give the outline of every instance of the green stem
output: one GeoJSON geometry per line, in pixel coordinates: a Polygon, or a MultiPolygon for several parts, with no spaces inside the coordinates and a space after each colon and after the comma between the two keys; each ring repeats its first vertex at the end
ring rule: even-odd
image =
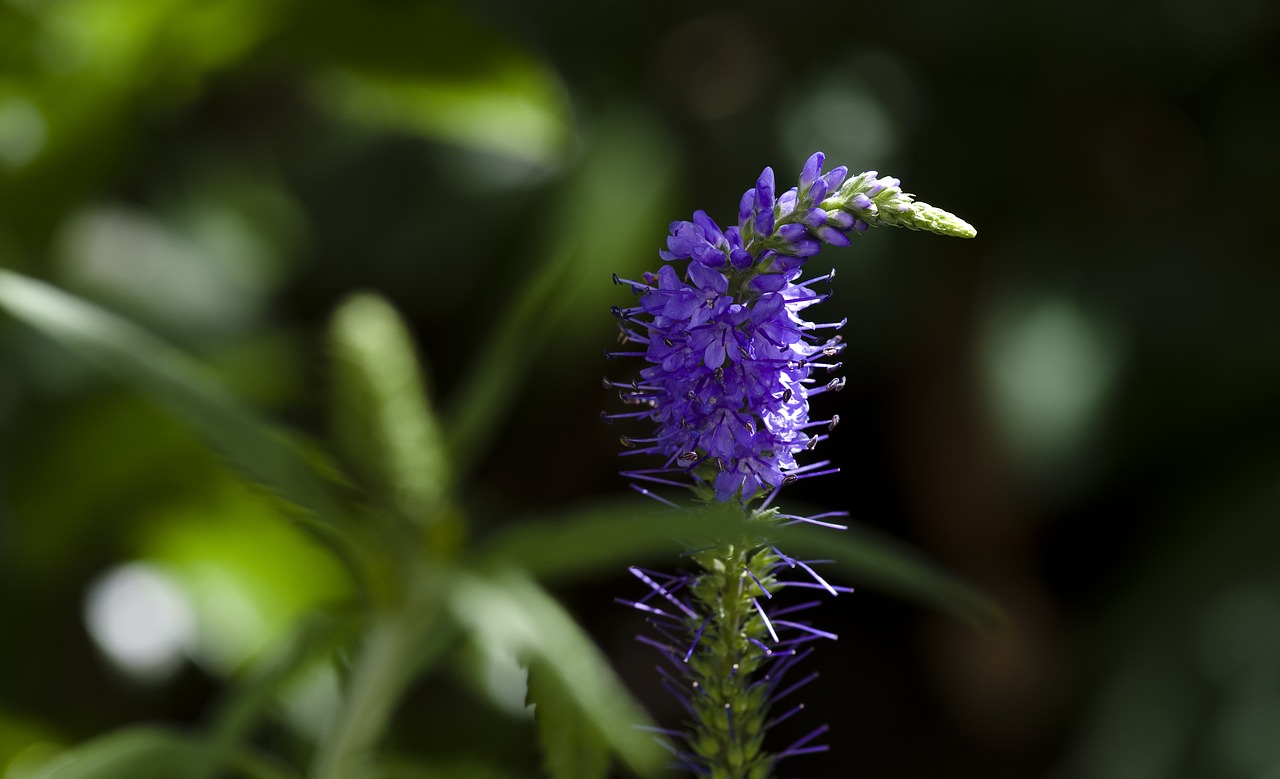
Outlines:
{"type": "Polygon", "coordinates": [[[392,712],[431,648],[423,645],[439,611],[436,600],[407,597],[397,607],[380,613],[372,619],[350,679],[345,703],[331,732],[318,748],[311,773],[312,779],[355,779],[370,775],[373,752],[381,738],[392,712]]]}

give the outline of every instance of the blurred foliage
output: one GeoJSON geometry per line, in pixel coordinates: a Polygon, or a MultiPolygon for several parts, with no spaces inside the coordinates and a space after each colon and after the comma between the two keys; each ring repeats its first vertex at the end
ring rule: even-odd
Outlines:
{"type": "Polygon", "coordinates": [[[607,278],[651,269],[667,223],[699,207],[724,220],[763,164],[788,178],[814,148],[838,164],[881,170],[979,226],[980,239],[958,246],[877,234],[821,259],[840,269],[828,317],[849,316],[843,421],[828,453],[845,471],[794,498],[845,509],[874,527],[831,541],[858,591],[825,616],[841,634],[807,703],[843,735],[831,753],[795,767],[811,775],[1249,778],[1277,775],[1277,609],[1280,278],[1270,237],[1280,165],[1280,10],[1268,2],[1010,5],[930,2],[824,11],[821,19],[763,4],[654,4],[605,10],[579,3],[227,0],[9,0],[0,3],[0,262],[2,307],[0,339],[0,776],[130,775],[218,765],[235,775],[273,777],[325,762],[314,746],[336,732],[350,745],[382,741],[374,776],[527,776],[539,764],[599,771],[605,751],[647,760],[593,717],[632,721],[618,679],[608,702],[576,682],[613,679],[577,618],[659,721],[672,715],[650,691],[652,657],[631,646],[635,616],[610,604],[624,585],[619,560],[672,553],[663,520],[638,528],[635,504],[603,499],[619,490],[598,374],[634,368],[603,363],[618,291],[607,278]],[[979,616],[967,593],[883,535],[902,537],[996,596],[1009,613],[1002,626],[979,633],[877,598],[876,586],[979,616]],[[95,629],[94,604],[133,604],[121,639],[95,629]],[[165,609],[189,615],[189,630],[165,637],[144,619],[165,609]],[[526,686],[547,700],[547,721],[533,722],[523,703],[526,686]],[[364,700],[393,718],[351,721],[349,704],[364,700]],[[121,646],[149,652],[151,666],[122,663],[121,646]]]}

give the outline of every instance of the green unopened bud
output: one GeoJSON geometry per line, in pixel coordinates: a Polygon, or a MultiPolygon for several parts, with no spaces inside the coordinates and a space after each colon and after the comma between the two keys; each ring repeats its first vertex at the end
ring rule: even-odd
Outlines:
{"type": "Polygon", "coordinates": [[[890,176],[878,177],[877,171],[867,171],[851,178],[833,195],[823,202],[822,208],[843,211],[854,218],[853,228],[860,232],[870,225],[902,227],[946,236],[969,238],[976,236],[976,230],[968,223],[951,213],[926,203],[915,201],[912,195],[901,190],[899,179],[890,176]]]}
{"type": "MultiPolygon", "coordinates": [[[[975,228],[962,219],[947,211],[923,202],[908,201],[906,212],[895,209],[881,209],[872,223],[876,223],[904,227],[914,230],[924,231],[946,236],[965,238],[971,238],[976,236],[975,228]]],[[[903,198],[911,198],[904,193],[903,198]]]]}

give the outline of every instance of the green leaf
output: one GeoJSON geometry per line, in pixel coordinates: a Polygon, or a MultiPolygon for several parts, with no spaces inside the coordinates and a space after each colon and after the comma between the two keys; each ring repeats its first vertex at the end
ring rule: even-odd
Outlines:
{"type": "Polygon", "coordinates": [[[199,364],[166,343],[121,318],[44,283],[6,270],[0,270],[0,308],[160,403],[247,476],[320,520],[331,522],[342,513],[297,445],[226,393],[199,364]]]}
{"type": "Polygon", "coordinates": [[[205,750],[198,741],[189,736],[158,728],[139,727],[115,731],[78,746],[56,758],[46,776],[50,779],[174,779],[213,761],[213,755],[205,750]]]}
{"type": "Polygon", "coordinates": [[[842,531],[799,525],[775,528],[770,533],[771,541],[790,556],[803,559],[830,559],[834,561],[831,569],[844,573],[847,578],[841,583],[872,588],[943,610],[979,629],[989,629],[1003,620],[1003,610],[991,599],[966,583],[941,569],[918,552],[892,538],[867,527],[845,521],[849,529],[842,531]]]}
{"type": "Polygon", "coordinates": [[[704,544],[710,539],[731,539],[746,532],[761,534],[788,554],[803,558],[835,559],[835,569],[847,574],[849,585],[871,587],[941,609],[977,626],[989,626],[1000,618],[1000,609],[989,599],[896,540],[853,522],[845,532],[800,525],[746,528],[741,510],[716,506],[656,513],[650,504],[628,499],[586,506],[563,518],[518,520],[496,533],[478,549],[483,560],[521,567],[542,580],[556,580],[618,571],[627,565],[653,561],[672,563],[681,552],[704,544]]]}
{"type": "Polygon", "coordinates": [[[346,299],[334,314],[329,333],[333,362],[332,427],[346,464],[378,501],[411,521],[429,527],[457,515],[448,508],[451,476],[440,426],[430,406],[425,382],[408,329],[391,305],[375,294],[361,293],[346,299]]]}
{"type": "Polygon", "coordinates": [[[172,779],[196,775],[203,771],[216,771],[221,767],[234,769],[233,773],[222,772],[217,775],[244,777],[252,779],[296,779],[296,775],[255,754],[247,752],[224,753],[214,749],[197,737],[162,728],[139,726],[114,731],[77,746],[53,759],[41,775],[47,779],[172,779]]]}
{"type": "Polygon", "coordinates": [[[604,779],[609,769],[609,747],[597,729],[591,725],[552,671],[544,662],[533,662],[529,666],[528,697],[530,702],[535,704],[535,719],[547,774],[553,779],[604,779]]]}
{"type": "Polygon", "coordinates": [[[712,508],[704,510],[655,512],[653,501],[628,498],[591,504],[553,518],[523,518],[510,523],[488,537],[476,550],[482,563],[519,568],[544,581],[554,581],[619,571],[627,565],[656,560],[674,561],[678,555],[703,541],[741,535],[744,529],[742,512],[712,508]]]}
{"type": "Polygon", "coordinates": [[[564,734],[542,733],[548,767],[554,778],[604,775],[595,773],[577,774],[573,770],[596,771],[600,760],[599,747],[603,744],[632,770],[644,776],[659,770],[665,756],[650,739],[634,727],[650,721],[609,666],[599,650],[565,610],[539,586],[517,571],[509,570],[486,576],[458,574],[450,594],[450,606],[455,620],[472,631],[480,641],[499,646],[527,660],[531,668],[531,696],[536,706],[547,705],[543,729],[565,729],[564,734]]]}

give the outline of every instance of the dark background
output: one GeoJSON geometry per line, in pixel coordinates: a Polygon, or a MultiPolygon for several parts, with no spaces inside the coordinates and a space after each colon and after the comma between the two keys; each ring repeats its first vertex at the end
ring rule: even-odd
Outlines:
{"type": "MultiPolygon", "coordinates": [[[[843,419],[825,452],[843,472],[799,485],[784,498],[837,509],[904,540],[990,593],[1009,611],[1008,625],[987,635],[898,599],[865,590],[825,606],[821,622],[842,635],[810,662],[823,676],[805,691],[809,723],[831,722],[830,754],[796,759],[784,776],[1280,779],[1280,348],[1280,272],[1273,249],[1280,163],[1280,9],[1262,0],[1061,3],[727,4],[220,2],[48,0],[0,4],[0,261],[120,312],[201,357],[237,392],[318,441],[326,436],[323,331],[330,310],[354,288],[381,291],[410,319],[445,420],[465,392],[493,391],[499,433],[476,444],[486,454],[463,467],[465,496],[482,532],[525,513],[547,513],[626,490],[613,458],[618,432],[597,418],[616,404],[599,381],[639,370],[601,357],[614,341],[609,306],[626,300],[608,278],[657,268],[668,223],[702,208],[725,225],[764,164],[792,182],[807,156],[902,177],[905,189],[974,223],[974,241],[878,229],[811,261],[812,273],[840,270],[820,319],[846,318],[845,392],[817,399],[815,412],[843,419]],[[529,286],[550,279],[548,314],[519,336],[524,363],[493,368],[485,346],[529,286]]],[[[0,767],[133,721],[200,722],[237,661],[317,603],[341,594],[329,562],[297,538],[278,540],[287,571],[253,557],[270,513],[170,418],[6,319],[0,334],[0,767]],[[258,625],[158,675],[124,673],[107,662],[84,628],[86,590],[105,573],[132,560],[152,561],[213,600],[232,596],[192,572],[215,568],[259,606],[258,625]]],[[[406,705],[393,738],[403,749],[453,749],[441,718],[526,765],[533,748],[526,722],[475,702],[435,679],[406,705]]],[[[558,590],[658,718],[668,716],[633,614],[611,600],[637,592],[621,572],[617,579],[558,590]]]]}

